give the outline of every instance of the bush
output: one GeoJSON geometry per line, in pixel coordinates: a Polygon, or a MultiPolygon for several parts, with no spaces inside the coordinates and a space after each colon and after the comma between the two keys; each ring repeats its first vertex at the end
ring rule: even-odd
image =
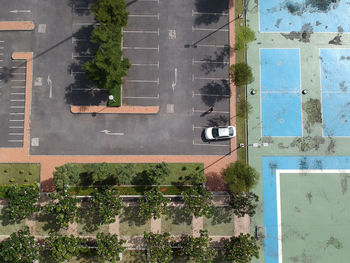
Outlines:
{"type": "Polygon", "coordinates": [[[237,112],[237,116],[242,117],[244,117],[251,112],[252,108],[251,104],[244,98],[240,98],[238,102],[237,112]]]}
{"type": "Polygon", "coordinates": [[[228,184],[229,188],[231,191],[236,193],[249,192],[250,189],[256,185],[259,176],[256,170],[245,163],[240,161],[236,161],[238,162],[232,163],[226,168],[226,169],[222,171],[222,176],[224,181],[228,184]]]}
{"type": "Polygon", "coordinates": [[[53,180],[55,186],[57,191],[62,191],[68,187],[70,185],[75,185],[79,180],[79,172],[77,168],[74,164],[73,164],[68,163],[64,165],[59,167],[54,168],[57,170],[52,174],[54,175],[53,180]]]}
{"type": "Polygon", "coordinates": [[[232,81],[234,82],[236,86],[242,86],[247,85],[253,82],[254,80],[252,72],[250,67],[247,63],[243,62],[232,65],[230,68],[230,72],[232,81]]]}
{"type": "Polygon", "coordinates": [[[20,174],[24,174],[24,170],[22,168],[19,172],[20,174]]]}
{"type": "Polygon", "coordinates": [[[248,48],[248,43],[254,41],[255,39],[255,33],[248,27],[244,27],[239,33],[237,37],[237,40],[235,44],[235,49],[238,50],[244,50],[248,48]]]}
{"type": "Polygon", "coordinates": [[[15,180],[14,178],[10,178],[9,181],[10,182],[12,183],[16,181],[15,180]]]}

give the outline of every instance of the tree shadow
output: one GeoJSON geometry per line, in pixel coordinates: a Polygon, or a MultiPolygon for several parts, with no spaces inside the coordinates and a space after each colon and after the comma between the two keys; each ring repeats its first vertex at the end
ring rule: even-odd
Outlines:
{"type": "Polygon", "coordinates": [[[229,189],[223,180],[221,175],[217,173],[213,172],[209,172],[211,173],[206,173],[206,179],[207,177],[206,185],[207,189],[211,191],[223,191],[229,189]]]}
{"type": "Polygon", "coordinates": [[[227,0],[214,1],[210,0],[196,0],[195,5],[195,11],[199,13],[203,13],[197,15],[194,22],[197,26],[202,24],[207,25],[218,22],[220,18],[222,13],[227,12],[229,7],[229,1],[227,0]]]}
{"type": "Polygon", "coordinates": [[[232,219],[233,210],[229,207],[215,207],[215,212],[212,218],[211,218],[213,226],[214,225],[225,223],[230,223],[232,219]]]}
{"type": "Polygon", "coordinates": [[[224,47],[219,49],[214,52],[214,55],[207,55],[201,60],[205,63],[202,63],[200,69],[207,75],[212,72],[216,72],[218,68],[222,69],[226,67],[228,67],[229,61],[229,47],[224,47]]]}
{"type": "MultiPolygon", "coordinates": [[[[13,71],[14,73],[15,69],[13,68],[3,67],[1,70],[0,81],[7,83],[11,80],[10,79],[14,77],[13,71]]],[[[26,65],[26,62],[23,62],[23,65],[26,65]]]]}
{"type": "Polygon", "coordinates": [[[220,84],[218,81],[212,81],[205,84],[205,86],[201,87],[200,90],[201,94],[206,94],[201,96],[202,101],[208,106],[211,107],[215,106],[215,103],[222,100],[228,96],[230,96],[230,87],[229,82],[230,81],[222,79],[220,84]]]}
{"type": "Polygon", "coordinates": [[[137,226],[141,226],[146,224],[146,219],[140,215],[138,206],[128,206],[130,207],[125,207],[123,211],[120,216],[120,222],[127,222],[130,227],[134,226],[133,225],[137,226]]]}
{"type": "Polygon", "coordinates": [[[45,223],[42,228],[44,231],[48,231],[50,233],[54,232],[58,232],[61,228],[60,225],[57,224],[55,218],[49,214],[44,212],[41,212],[37,214],[35,218],[39,222],[45,223]]]}
{"type": "Polygon", "coordinates": [[[92,208],[91,204],[84,202],[86,203],[82,203],[82,206],[78,209],[80,209],[81,220],[81,224],[83,224],[83,230],[89,233],[91,233],[97,230],[98,230],[99,224],[100,222],[97,216],[95,216],[95,214],[92,208]]]}
{"type": "Polygon", "coordinates": [[[98,45],[90,41],[92,32],[96,24],[87,26],[83,26],[77,31],[73,35],[74,42],[75,44],[74,48],[75,60],[68,68],[68,72],[72,75],[73,79],[73,83],[72,83],[66,87],[65,99],[67,104],[72,105],[90,106],[93,105],[106,105],[108,100],[108,96],[109,94],[108,90],[95,88],[93,84],[87,77],[82,65],[88,61],[92,61],[93,56],[98,48],[98,45]]]}
{"type": "Polygon", "coordinates": [[[97,0],[84,0],[84,5],[79,4],[78,5],[76,0],[69,0],[67,5],[71,7],[73,12],[78,15],[81,16],[86,16],[91,14],[92,12],[90,9],[91,5],[97,2],[97,0]]]}
{"type": "Polygon", "coordinates": [[[223,115],[218,115],[220,116],[211,117],[213,118],[208,119],[207,124],[208,126],[212,127],[212,126],[216,127],[221,126],[227,126],[229,123],[229,118],[227,116],[223,115]]]}
{"type": "Polygon", "coordinates": [[[184,223],[188,225],[191,225],[192,223],[192,218],[191,214],[185,211],[183,206],[168,206],[167,209],[167,213],[165,217],[166,220],[171,220],[172,222],[170,223],[174,224],[179,225],[184,223]]]}

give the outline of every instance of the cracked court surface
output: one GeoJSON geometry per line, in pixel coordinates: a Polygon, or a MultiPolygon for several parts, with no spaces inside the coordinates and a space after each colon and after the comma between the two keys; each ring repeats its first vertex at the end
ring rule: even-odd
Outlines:
{"type": "Polygon", "coordinates": [[[350,141],[348,137],[350,133],[348,123],[350,96],[348,92],[350,69],[349,57],[350,41],[348,17],[345,13],[349,5],[349,1],[261,1],[259,6],[251,0],[248,8],[247,19],[249,25],[256,33],[256,40],[249,45],[247,56],[248,63],[252,68],[255,81],[248,86],[248,98],[253,107],[248,122],[249,129],[248,136],[249,143],[269,142],[269,147],[249,148],[249,161],[263,176],[256,188],[261,197],[261,210],[253,220],[252,225],[264,230],[265,239],[260,241],[262,246],[260,259],[253,262],[347,262],[345,247],[350,239],[340,230],[348,227],[348,209],[346,208],[347,186],[350,141]],[[310,99],[318,102],[319,107],[310,114],[305,111],[310,99]],[[249,94],[252,89],[257,91],[256,95],[249,94]],[[308,92],[304,95],[300,92],[304,89],[308,92]],[[329,4],[321,6],[321,2],[329,4]]]}

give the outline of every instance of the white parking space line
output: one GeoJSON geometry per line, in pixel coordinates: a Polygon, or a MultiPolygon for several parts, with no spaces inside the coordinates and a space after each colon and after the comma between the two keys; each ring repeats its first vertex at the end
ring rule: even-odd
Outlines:
{"type": "Polygon", "coordinates": [[[142,17],[157,18],[159,21],[159,13],[157,14],[152,15],[150,14],[130,14],[127,16],[132,17],[142,17]]]}
{"type": "Polygon", "coordinates": [[[11,88],[16,89],[25,89],[25,86],[11,86],[11,88]]]}
{"type": "Polygon", "coordinates": [[[125,96],[122,98],[127,99],[159,99],[159,94],[155,97],[139,97],[125,96]]]}
{"type": "Polygon", "coordinates": [[[25,127],[23,126],[11,126],[8,128],[13,129],[17,129],[21,128],[21,129],[25,127]]]}
{"type": "Polygon", "coordinates": [[[24,133],[10,133],[7,135],[13,136],[24,135],[24,133]]]}
{"type": "Polygon", "coordinates": [[[72,59],[77,58],[92,58],[95,56],[89,55],[74,55],[74,53],[72,53],[72,59]]]}
{"type": "Polygon", "coordinates": [[[26,73],[10,73],[13,75],[26,75],[26,73]]]}
{"type": "Polygon", "coordinates": [[[10,106],[10,108],[24,108],[24,106],[10,106]]]}
{"type": "Polygon", "coordinates": [[[140,83],[157,83],[159,86],[159,78],[156,80],[125,80],[125,82],[129,82],[140,83]]]}
{"type": "Polygon", "coordinates": [[[225,145],[221,144],[209,144],[209,143],[207,144],[195,143],[194,139],[193,141],[193,145],[200,146],[208,146],[223,147],[228,147],[229,145],[230,144],[225,145]]]}
{"type": "Polygon", "coordinates": [[[195,12],[193,9],[192,12],[192,16],[197,15],[208,15],[221,16],[219,15],[224,16],[228,16],[228,13],[227,12],[217,13],[212,13],[208,12],[210,13],[204,12],[195,12]]]}
{"type": "Polygon", "coordinates": [[[10,68],[27,68],[24,66],[13,66],[10,68]]]}
{"type": "Polygon", "coordinates": [[[21,81],[24,82],[25,80],[26,79],[22,80],[15,80],[11,79],[12,82],[17,82],[21,81]]]}
{"type": "Polygon", "coordinates": [[[85,74],[87,72],[83,72],[81,71],[82,72],[77,72],[71,71],[71,75],[78,74],[85,74]]]}
{"type": "Polygon", "coordinates": [[[229,45],[213,45],[207,44],[209,45],[203,44],[198,44],[195,46],[199,47],[212,48],[229,48],[229,45]]]}
{"type": "Polygon", "coordinates": [[[23,140],[8,140],[8,142],[23,142],[23,140]]]}
{"type": "Polygon", "coordinates": [[[158,47],[127,47],[123,46],[122,49],[137,50],[157,50],[159,54],[159,44],[158,47]]]}
{"type": "Polygon", "coordinates": [[[24,113],[8,113],[11,115],[24,115],[24,113]]]}
{"type": "Polygon", "coordinates": [[[217,29],[205,28],[193,27],[192,25],[192,32],[197,31],[211,31],[215,32],[213,31],[222,32],[227,32],[230,30],[226,29],[217,29]]]}
{"type": "Polygon", "coordinates": [[[216,97],[225,97],[229,98],[230,96],[231,95],[226,95],[214,94],[210,94],[196,93],[192,92],[192,97],[197,96],[201,96],[216,97]]]}
{"type": "Polygon", "coordinates": [[[201,126],[194,126],[194,124],[192,124],[192,129],[194,132],[194,129],[204,129],[209,127],[201,126]]]}
{"type": "Polygon", "coordinates": [[[0,53],[1,56],[5,55],[3,54],[5,53],[0,53]]]}
{"type": "Polygon", "coordinates": [[[23,120],[8,120],[11,122],[24,122],[24,118],[23,120]]]}
{"type": "Polygon", "coordinates": [[[87,39],[80,39],[73,37],[72,38],[72,43],[78,42],[82,42],[86,41],[86,42],[91,40],[87,39]]]}
{"type": "Polygon", "coordinates": [[[154,64],[150,63],[144,63],[142,64],[143,63],[135,64],[130,64],[133,66],[154,66],[158,68],[159,68],[159,60],[158,63],[152,63],[154,64]]]}
{"type": "Polygon", "coordinates": [[[4,47],[0,47],[0,49],[4,49],[4,47]]]}
{"type": "Polygon", "coordinates": [[[14,99],[9,101],[13,102],[23,102],[26,100],[22,99],[14,99]]]}
{"type": "Polygon", "coordinates": [[[25,95],[25,93],[12,93],[9,95],[25,95]]]}
{"type": "MultiPolygon", "coordinates": [[[[195,113],[201,113],[208,112],[208,110],[196,110],[193,108],[192,107],[192,112],[195,113]]],[[[211,111],[211,113],[217,113],[224,114],[228,114],[231,112],[225,111],[217,111],[213,110],[215,111],[211,111]]]]}
{"type": "Polygon", "coordinates": [[[192,81],[199,80],[224,80],[229,81],[229,78],[217,78],[211,77],[213,78],[209,77],[195,77],[193,73],[192,75],[192,81]]]}
{"type": "Polygon", "coordinates": [[[108,91],[107,89],[91,88],[71,88],[71,91],[108,91]]]}
{"type": "Polygon", "coordinates": [[[192,64],[205,64],[203,63],[208,64],[229,64],[229,62],[223,61],[212,61],[200,60],[198,61],[193,59],[192,62],[192,64]]]}
{"type": "Polygon", "coordinates": [[[159,34],[159,27],[157,31],[152,31],[136,30],[124,30],[121,32],[125,33],[129,33],[144,34],[157,34],[159,37],[160,32],[159,34]]]}

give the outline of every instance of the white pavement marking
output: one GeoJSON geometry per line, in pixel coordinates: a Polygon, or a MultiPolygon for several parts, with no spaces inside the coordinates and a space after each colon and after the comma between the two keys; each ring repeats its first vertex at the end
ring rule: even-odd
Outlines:
{"type": "Polygon", "coordinates": [[[109,91],[106,89],[92,88],[71,88],[72,91],[109,91]]]}
{"type": "Polygon", "coordinates": [[[25,75],[27,73],[10,73],[13,75],[25,75]]]}
{"type": "Polygon", "coordinates": [[[15,80],[11,79],[11,81],[15,82],[18,81],[16,82],[21,81],[26,81],[24,80],[15,80]]]}
{"type": "Polygon", "coordinates": [[[52,80],[50,79],[50,75],[48,75],[47,81],[49,89],[49,98],[52,98],[52,80]]]}
{"type": "Polygon", "coordinates": [[[154,64],[150,63],[144,63],[142,64],[143,63],[135,64],[130,64],[133,66],[155,66],[159,68],[159,60],[158,63],[152,63],[154,64]]]}
{"type": "Polygon", "coordinates": [[[212,61],[200,60],[198,61],[193,59],[192,62],[192,64],[198,63],[202,64],[206,63],[207,64],[229,64],[229,62],[223,61],[212,61]]]}
{"type": "Polygon", "coordinates": [[[177,83],[177,68],[175,68],[174,73],[174,82],[172,82],[172,87],[174,93],[174,91],[175,87],[177,83]]]}
{"type": "MultiPolygon", "coordinates": [[[[193,107],[192,109],[193,113],[200,113],[209,112],[206,110],[195,110],[193,107]]],[[[231,112],[225,111],[212,111],[209,113],[217,113],[228,114],[231,112]]]]}
{"type": "Polygon", "coordinates": [[[1,56],[5,55],[3,54],[5,53],[0,53],[1,56]]]}
{"type": "Polygon", "coordinates": [[[157,50],[159,54],[159,44],[158,47],[127,47],[123,46],[122,49],[138,50],[157,50]]]}
{"type": "Polygon", "coordinates": [[[192,11],[192,16],[197,15],[206,15],[221,16],[219,15],[223,16],[227,16],[229,14],[225,12],[219,13],[211,13],[199,12],[195,12],[193,9],[192,11]]]}
{"type": "Polygon", "coordinates": [[[227,95],[221,94],[223,95],[217,94],[212,94],[198,93],[194,93],[193,91],[192,96],[201,96],[216,97],[225,97],[229,98],[230,96],[231,95],[227,95]]]}
{"type": "Polygon", "coordinates": [[[157,83],[159,86],[159,78],[156,80],[125,80],[125,82],[129,82],[142,83],[157,83]]]}
{"type": "Polygon", "coordinates": [[[176,39],[176,30],[168,30],[168,37],[171,41],[172,40],[176,39]]]}
{"type": "Polygon", "coordinates": [[[11,126],[8,128],[13,129],[24,128],[24,126],[11,126]]]}
{"type": "Polygon", "coordinates": [[[192,73],[192,81],[197,80],[224,80],[229,81],[229,78],[218,78],[202,77],[195,77],[192,73]]]}
{"type": "Polygon", "coordinates": [[[87,72],[75,72],[71,71],[71,75],[78,74],[85,74],[87,72]]]}
{"type": "Polygon", "coordinates": [[[192,31],[211,31],[215,32],[213,31],[227,32],[230,30],[226,29],[215,29],[205,28],[193,27],[192,25],[192,31]]]}
{"type": "Polygon", "coordinates": [[[25,93],[12,93],[9,95],[25,95],[25,93]]]}
{"type": "Polygon", "coordinates": [[[126,99],[159,99],[159,94],[155,97],[138,97],[126,96],[122,98],[126,99]]]}
{"type": "Polygon", "coordinates": [[[23,142],[23,140],[8,140],[8,142],[23,142]]]}
{"type": "Polygon", "coordinates": [[[23,120],[8,120],[11,122],[24,122],[24,118],[23,120]]]}
{"type": "Polygon", "coordinates": [[[194,126],[194,124],[192,124],[192,129],[194,132],[194,129],[204,129],[209,127],[203,126],[194,126]]]}
{"type": "Polygon", "coordinates": [[[11,88],[16,89],[25,89],[25,86],[11,86],[11,88]]]}
{"type": "Polygon", "coordinates": [[[23,135],[25,134],[23,133],[9,133],[8,135],[12,136],[23,135]]]}
{"type": "Polygon", "coordinates": [[[72,43],[78,42],[89,41],[91,40],[88,39],[80,39],[73,37],[72,38],[72,43]]]}
{"type": "Polygon", "coordinates": [[[12,10],[8,12],[15,13],[29,13],[32,11],[30,10],[12,10]]]}
{"type": "Polygon", "coordinates": [[[72,59],[77,58],[92,58],[95,56],[89,55],[74,55],[74,53],[72,53],[72,59]]]}
{"type": "Polygon", "coordinates": [[[74,25],[83,26],[89,26],[96,25],[96,26],[100,24],[101,23],[91,22],[78,22],[74,23],[74,25]]]}
{"type": "Polygon", "coordinates": [[[205,146],[220,147],[227,147],[230,145],[228,144],[229,145],[215,144],[207,144],[195,143],[194,139],[193,141],[193,145],[200,146],[205,146]]]}
{"type": "Polygon", "coordinates": [[[202,44],[198,44],[195,46],[199,47],[203,47],[214,48],[229,48],[229,46],[227,45],[213,45],[207,44],[209,45],[202,44]]]}
{"type": "Polygon", "coordinates": [[[148,34],[155,34],[159,35],[159,27],[157,31],[152,31],[136,30],[123,30],[123,33],[136,33],[136,34],[138,33],[143,34],[141,33],[148,34]]]}
{"type": "Polygon", "coordinates": [[[156,14],[151,15],[153,14],[130,14],[127,16],[132,17],[142,17],[157,18],[159,21],[159,12],[158,14],[154,15],[156,14]]]}
{"type": "Polygon", "coordinates": [[[103,130],[99,132],[104,133],[107,135],[110,135],[119,136],[117,135],[121,136],[125,134],[123,133],[112,133],[108,130],[103,130]]]}
{"type": "Polygon", "coordinates": [[[16,102],[22,102],[26,100],[23,99],[14,99],[9,101],[16,102]]]}
{"type": "Polygon", "coordinates": [[[10,108],[25,108],[25,106],[10,106],[10,108]]]}
{"type": "Polygon", "coordinates": [[[24,113],[8,113],[11,115],[24,115],[24,113]]]}

